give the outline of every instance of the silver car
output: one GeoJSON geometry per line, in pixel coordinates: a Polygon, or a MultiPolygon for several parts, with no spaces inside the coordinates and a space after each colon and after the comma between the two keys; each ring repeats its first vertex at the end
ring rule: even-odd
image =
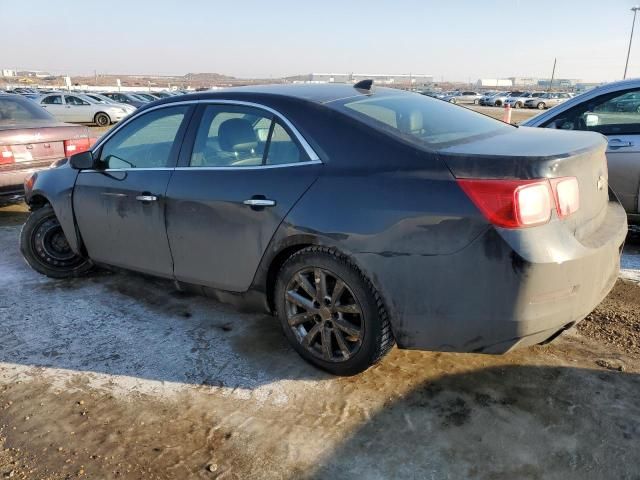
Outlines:
{"type": "Polygon", "coordinates": [[[512,108],[523,108],[526,101],[533,98],[537,98],[543,96],[546,92],[526,92],[520,96],[512,96],[508,97],[504,103],[512,108]]]}
{"type": "Polygon", "coordinates": [[[460,92],[456,92],[448,95],[442,98],[442,99],[451,103],[468,103],[479,104],[479,99],[483,96],[479,93],[472,91],[464,91],[460,92]]]}
{"type": "Polygon", "coordinates": [[[82,123],[95,124],[102,127],[108,126],[125,118],[130,112],[122,106],[108,104],[98,103],[81,94],[67,93],[56,93],[45,95],[35,101],[60,121],[72,123],[82,123]]]}
{"type": "Polygon", "coordinates": [[[526,100],[524,106],[526,108],[533,108],[537,109],[542,110],[553,107],[568,100],[573,97],[569,93],[559,92],[548,92],[543,95],[539,97],[526,100]]]}
{"type": "MultiPolygon", "coordinates": [[[[626,210],[630,221],[640,224],[640,79],[635,79],[611,83],[601,86],[570,99],[549,111],[544,112],[521,123],[522,126],[551,128],[566,130],[580,130],[597,132],[607,136],[608,144],[606,152],[608,163],[608,182],[626,210]]],[[[603,181],[607,180],[605,171],[603,181]]]]}

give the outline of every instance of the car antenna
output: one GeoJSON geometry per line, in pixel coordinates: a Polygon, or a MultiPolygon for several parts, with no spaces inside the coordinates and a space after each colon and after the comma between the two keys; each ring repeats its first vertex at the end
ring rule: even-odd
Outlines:
{"type": "Polygon", "coordinates": [[[371,79],[365,79],[358,82],[354,85],[354,88],[361,90],[365,90],[370,91],[373,84],[373,80],[371,79]]]}

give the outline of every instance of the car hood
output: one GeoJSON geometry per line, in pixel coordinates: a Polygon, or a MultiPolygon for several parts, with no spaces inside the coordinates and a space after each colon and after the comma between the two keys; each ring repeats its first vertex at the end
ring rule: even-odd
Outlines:
{"type": "Polygon", "coordinates": [[[606,139],[602,135],[592,132],[561,131],[528,127],[515,127],[500,130],[493,134],[475,137],[438,149],[437,154],[444,161],[455,176],[461,178],[521,178],[526,179],[543,178],[549,176],[549,167],[554,161],[606,146],[606,139]]]}

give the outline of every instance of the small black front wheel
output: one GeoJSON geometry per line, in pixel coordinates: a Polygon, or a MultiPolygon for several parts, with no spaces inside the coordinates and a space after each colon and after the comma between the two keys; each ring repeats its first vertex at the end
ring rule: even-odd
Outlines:
{"type": "Polygon", "coordinates": [[[352,375],[362,372],[382,358],[393,347],[394,341],[389,320],[381,299],[371,283],[349,259],[331,249],[322,247],[308,247],[292,255],[284,264],[278,276],[275,292],[277,314],[286,336],[296,351],[309,362],[333,374],[340,375],[352,375]]]}
{"type": "Polygon", "coordinates": [[[31,213],[21,231],[20,248],[23,255],[28,264],[36,271],[50,277],[59,279],[77,277],[87,273],[92,267],[91,262],[73,252],[70,247],[60,224],[51,206],[47,205],[31,213]]]}
{"type": "Polygon", "coordinates": [[[94,120],[97,125],[101,127],[105,127],[110,125],[111,124],[111,120],[109,116],[105,113],[101,112],[96,114],[94,120]]]}

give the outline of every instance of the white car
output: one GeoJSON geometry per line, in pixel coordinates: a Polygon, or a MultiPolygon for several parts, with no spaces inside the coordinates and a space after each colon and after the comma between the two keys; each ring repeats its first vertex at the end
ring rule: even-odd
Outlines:
{"type": "Polygon", "coordinates": [[[81,94],[61,93],[54,93],[45,95],[35,100],[40,105],[50,113],[57,119],[63,122],[76,123],[89,123],[104,127],[121,120],[129,115],[130,111],[123,106],[103,103],[99,103],[81,94]]]}
{"type": "Polygon", "coordinates": [[[505,106],[508,105],[512,108],[523,108],[526,101],[530,99],[542,97],[546,92],[527,92],[519,96],[509,97],[504,101],[505,106]]]}

